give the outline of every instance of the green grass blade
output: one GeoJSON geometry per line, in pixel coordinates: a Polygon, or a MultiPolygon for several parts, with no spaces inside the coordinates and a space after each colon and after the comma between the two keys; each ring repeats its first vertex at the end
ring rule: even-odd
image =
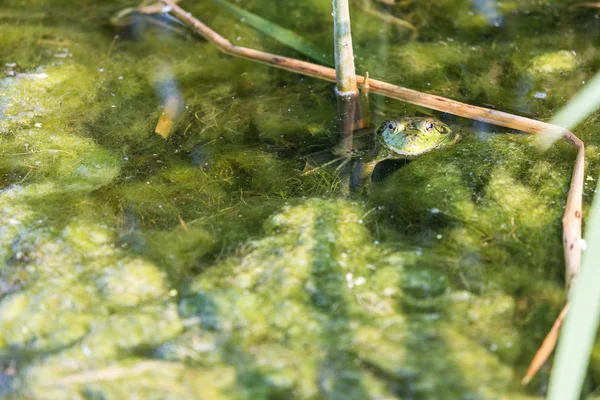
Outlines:
{"type": "Polygon", "coordinates": [[[548,400],[576,400],[580,398],[580,394],[593,346],[600,317],[600,199],[597,195],[594,201],[586,235],[588,249],[583,255],[582,269],[575,283],[570,301],[570,308],[561,333],[555,358],[549,387],[548,400]]]}
{"type": "MultiPolygon", "coordinates": [[[[571,129],[588,117],[600,108],[600,73],[594,76],[563,108],[555,114],[550,123],[571,129]]],[[[540,136],[540,142],[541,148],[545,150],[562,137],[562,134],[549,134],[540,136]]]]}
{"type": "Polygon", "coordinates": [[[552,118],[551,123],[562,126],[569,127],[574,127],[600,108],[600,96],[597,94],[600,93],[600,74],[596,74],[585,86],[583,89],[579,90],[575,97],[569,101],[565,107],[564,107],[552,118]]]}
{"type": "Polygon", "coordinates": [[[285,45],[314,60],[319,62],[324,65],[333,66],[333,58],[331,54],[318,48],[307,40],[293,32],[228,2],[223,0],[210,0],[211,2],[239,18],[244,18],[246,23],[253,28],[258,30],[285,45]]]}
{"type": "MultiPolygon", "coordinates": [[[[582,268],[571,291],[569,311],[562,329],[558,344],[551,377],[548,395],[549,400],[575,400],[579,398],[600,319],[600,264],[600,217],[600,199],[596,196],[592,208],[591,217],[587,225],[586,237],[588,250],[583,253],[582,268]]],[[[594,112],[600,107],[600,74],[597,74],[565,107],[557,113],[551,122],[571,129],[594,112]]]]}

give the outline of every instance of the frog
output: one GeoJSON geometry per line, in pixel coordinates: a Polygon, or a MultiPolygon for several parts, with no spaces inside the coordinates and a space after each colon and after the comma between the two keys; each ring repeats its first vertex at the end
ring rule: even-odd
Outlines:
{"type": "Polygon", "coordinates": [[[376,166],[382,161],[392,159],[399,159],[412,160],[425,153],[457,143],[461,137],[459,133],[452,130],[448,125],[433,117],[404,117],[389,119],[374,131],[374,148],[358,157],[360,161],[355,169],[355,176],[358,180],[358,186],[370,187],[371,177],[376,166]]]}

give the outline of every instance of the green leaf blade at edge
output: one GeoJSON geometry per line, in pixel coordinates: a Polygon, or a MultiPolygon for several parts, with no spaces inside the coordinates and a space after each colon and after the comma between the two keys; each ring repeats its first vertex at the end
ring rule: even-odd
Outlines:
{"type": "MultiPolygon", "coordinates": [[[[570,300],[569,311],[560,335],[551,375],[547,400],[579,400],[600,319],[600,198],[595,196],[586,230],[586,236],[588,250],[583,253],[581,270],[574,284],[570,300]]],[[[558,112],[553,120],[571,129],[577,124],[597,110],[600,105],[600,74],[597,74],[584,89],[579,92],[562,110],[558,112]]],[[[600,189],[599,184],[596,191],[600,189]]]]}
{"type": "Polygon", "coordinates": [[[574,287],[569,311],[565,321],[559,341],[552,371],[548,395],[548,400],[576,400],[580,398],[580,394],[593,346],[600,317],[600,269],[598,264],[600,260],[600,197],[594,200],[591,218],[588,224],[588,249],[584,254],[582,268],[574,287]]]}
{"type": "Polygon", "coordinates": [[[244,18],[247,24],[272,38],[277,41],[322,64],[333,68],[334,64],[333,56],[319,49],[307,40],[295,33],[241,8],[223,0],[209,0],[214,4],[240,18],[244,18]]]}

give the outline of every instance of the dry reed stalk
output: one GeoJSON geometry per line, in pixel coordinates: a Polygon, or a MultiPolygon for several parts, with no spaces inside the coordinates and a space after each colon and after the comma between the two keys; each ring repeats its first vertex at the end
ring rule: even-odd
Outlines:
{"type": "Polygon", "coordinates": [[[577,3],[569,7],[569,9],[582,8],[600,8],[600,2],[595,2],[597,3],[591,2],[585,2],[581,3],[577,3]]]}
{"type": "Polygon", "coordinates": [[[352,41],[348,0],[333,0],[334,36],[334,45],[336,77],[336,88],[338,96],[358,96],[358,91],[356,79],[352,41]]]}
{"type": "Polygon", "coordinates": [[[543,365],[556,346],[560,330],[568,311],[569,305],[567,302],[561,312],[555,321],[550,331],[546,336],[531,362],[527,371],[521,382],[524,385],[528,384],[543,365]]]}

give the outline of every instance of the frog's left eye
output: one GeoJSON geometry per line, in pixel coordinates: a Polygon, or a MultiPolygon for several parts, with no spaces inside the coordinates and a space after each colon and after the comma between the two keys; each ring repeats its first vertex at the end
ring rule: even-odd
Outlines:
{"type": "Polygon", "coordinates": [[[426,127],[427,130],[432,130],[434,127],[434,125],[431,121],[426,127]]]}
{"type": "Polygon", "coordinates": [[[395,131],[397,129],[398,125],[398,123],[394,120],[390,120],[386,123],[385,128],[386,128],[391,131],[395,131]]]}

